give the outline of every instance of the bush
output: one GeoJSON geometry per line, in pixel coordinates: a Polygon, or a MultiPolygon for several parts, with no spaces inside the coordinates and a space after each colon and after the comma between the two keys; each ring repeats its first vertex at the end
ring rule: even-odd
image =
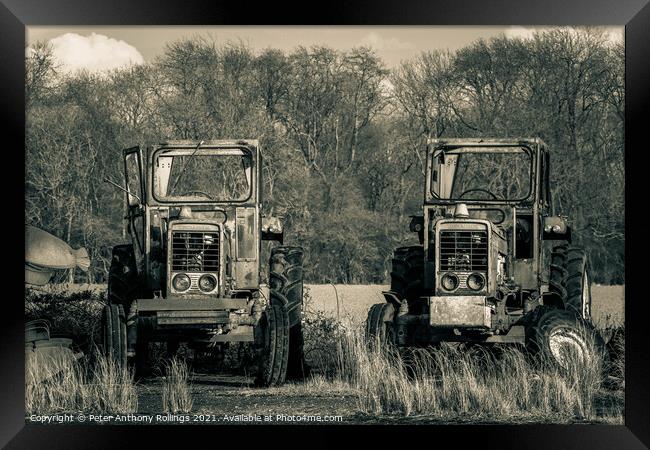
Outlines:
{"type": "Polygon", "coordinates": [[[100,343],[100,334],[101,312],[106,303],[102,292],[85,291],[70,293],[55,293],[26,289],[25,298],[25,320],[45,319],[49,322],[51,335],[64,335],[70,337],[78,348],[85,353],[90,354],[96,345],[100,343]]]}

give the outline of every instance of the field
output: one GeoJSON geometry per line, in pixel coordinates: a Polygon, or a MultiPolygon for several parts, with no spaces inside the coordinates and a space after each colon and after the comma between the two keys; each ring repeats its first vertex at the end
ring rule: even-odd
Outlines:
{"type": "MultiPolygon", "coordinates": [[[[484,354],[448,346],[432,353],[418,352],[410,355],[418,370],[410,374],[401,356],[377,354],[361,343],[358,332],[370,305],[382,301],[381,292],[388,286],[310,285],[306,287],[305,335],[307,356],[314,369],[313,377],[305,381],[267,389],[255,388],[245,369],[234,363],[216,368],[182,349],[177,359],[160,363],[158,375],[136,381],[100,361],[100,371],[85,369],[86,375],[67,376],[65,383],[28,390],[28,414],[81,411],[108,414],[135,414],[137,418],[158,417],[153,423],[269,423],[292,423],[304,419],[352,423],[447,423],[476,422],[484,423],[577,422],[622,423],[624,382],[621,377],[605,386],[596,367],[576,367],[572,373],[558,373],[552,367],[534,365],[518,351],[510,351],[486,364],[484,354]],[[99,384],[124,387],[113,391],[95,388],[99,384]],[[72,400],[65,400],[67,389],[72,400]]],[[[103,286],[95,286],[93,296],[87,292],[89,286],[77,286],[49,295],[47,302],[32,297],[26,304],[27,317],[46,312],[61,329],[71,333],[75,328],[86,330],[75,337],[74,341],[89,345],[101,302],[103,286]],[[79,323],[70,323],[71,318],[78,318],[79,323]]],[[[624,323],[623,286],[592,286],[594,321],[603,329],[624,323]]],[[[231,363],[239,358],[243,349],[235,346],[229,351],[231,363]]],[[[89,367],[98,365],[89,354],[84,363],[89,367]]]]}
{"type": "MultiPolygon", "coordinates": [[[[383,302],[382,291],[390,289],[388,285],[312,285],[308,286],[311,302],[308,306],[313,310],[320,310],[330,317],[338,319],[350,324],[358,324],[365,321],[367,312],[372,304],[383,302]]],[[[592,285],[593,316],[596,326],[604,327],[608,325],[624,323],[624,286],[612,286],[592,285]]]]}

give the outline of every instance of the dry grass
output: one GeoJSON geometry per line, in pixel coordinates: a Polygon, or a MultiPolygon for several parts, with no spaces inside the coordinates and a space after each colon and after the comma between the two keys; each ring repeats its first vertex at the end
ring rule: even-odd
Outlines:
{"type": "MultiPolygon", "coordinates": [[[[315,308],[313,289],[309,289],[307,297],[310,312],[304,323],[306,359],[318,375],[305,383],[304,391],[322,392],[331,389],[322,385],[328,382],[339,392],[353,392],[358,398],[358,410],[367,414],[408,416],[423,415],[443,421],[467,420],[513,422],[534,422],[538,421],[562,423],[577,421],[592,421],[622,423],[622,383],[608,386],[609,390],[603,388],[601,360],[593,360],[583,365],[573,364],[563,371],[548,361],[536,361],[518,347],[502,347],[490,352],[481,347],[470,347],[454,344],[445,344],[435,349],[413,349],[390,353],[375,351],[367,346],[359,327],[337,320],[315,308]]],[[[622,380],[624,361],[616,357],[607,371],[622,380]]],[[[624,340],[620,337],[617,341],[618,354],[622,354],[624,340]]]]}
{"type": "Polygon", "coordinates": [[[445,344],[436,349],[413,349],[402,353],[373,350],[367,346],[359,332],[353,331],[339,342],[337,372],[335,377],[337,383],[346,382],[358,392],[358,409],[365,413],[375,415],[425,416],[444,421],[464,420],[514,422],[540,421],[561,423],[577,421],[602,421],[606,415],[607,421],[622,423],[621,409],[599,410],[597,400],[601,392],[602,368],[597,360],[584,364],[572,364],[563,371],[546,361],[535,362],[517,348],[504,348],[496,356],[481,348],[468,348],[464,346],[445,344]]]}
{"type": "Polygon", "coordinates": [[[86,408],[89,397],[88,392],[89,390],[85,382],[85,373],[80,364],[72,356],[66,356],[55,358],[35,353],[26,358],[25,377],[26,384],[25,389],[25,405],[27,414],[46,414],[82,410],[86,408]]]}
{"type": "Polygon", "coordinates": [[[166,363],[162,387],[162,399],[163,411],[174,414],[181,413],[187,413],[191,411],[193,402],[188,382],[189,376],[189,370],[184,361],[175,357],[166,363]]]}
{"type": "MultiPolygon", "coordinates": [[[[357,326],[363,323],[369,305],[382,301],[378,294],[382,286],[362,286],[343,289],[338,285],[338,309],[343,320],[335,320],[336,303],[332,286],[306,286],[305,349],[307,360],[314,370],[308,380],[265,390],[264,395],[317,397],[336,395],[355,396],[358,410],[369,415],[389,417],[422,416],[429,420],[448,422],[465,421],[492,422],[556,422],[594,421],[619,424],[623,422],[624,358],[624,338],[621,287],[594,287],[594,312],[602,332],[612,338],[609,347],[612,362],[604,381],[597,366],[577,366],[561,371],[549,364],[537,364],[516,348],[506,348],[496,356],[480,349],[454,345],[444,345],[435,350],[417,349],[400,353],[382,353],[368,349],[357,326]],[[600,291],[608,295],[598,300],[600,291]]],[[[86,360],[32,361],[26,367],[26,408],[28,413],[44,414],[76,411],[110,413],[131,413],[137,410],[137,398],[133,379],[128,371],[118,370],[112,361],[100,358],[92,364],[86,360]],[[46,382],[36,382],[44,373],[46,382]]],[[[162,389],[162,405],[165,412],[189,412],[193,405],[190,387],[190,372],[182,360],[175,359],[168,363],[162,389]]],[[[232,359],[242,364],[245,355],[233,348],[232,359]]],[[[259,395],[260,390],[244,388],[241,395],[259,395]]]]}
{"type": "Polygon", "coordinates": [[[94,401],[94,409],[101,412],[128,413],[135,413],[137,410],[138,399],[132,373],[127,368],[121,367],[111,358],[102,357],[98,357],[95,363],[93,374],[93,379],[91,384],[93,393],[92,397],[94,401]]]}
{"type": "Polygon", "coordinates": [[[26,360],[26,397],[25,402],[27,414],[49,414],[69,412],[88,412],[122,414],[133,413],[137,411],[138,399],[132,376],[127,369],[120,368],[111,358],[97,357],[93,367],[86,367],[86,364],[70,357],[56,358],[35,356],[26,360]]]}

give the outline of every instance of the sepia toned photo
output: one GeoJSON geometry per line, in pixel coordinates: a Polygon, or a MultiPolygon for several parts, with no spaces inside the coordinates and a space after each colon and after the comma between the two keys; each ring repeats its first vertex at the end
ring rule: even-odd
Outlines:
{"type": "Polygon", "coordinates": [[[625,424],[625,174],[624,153],[625,47],[623,26],[28,26],[25,53],[25,415],[26,423],[166,425],[493,424],[625,424]]]}

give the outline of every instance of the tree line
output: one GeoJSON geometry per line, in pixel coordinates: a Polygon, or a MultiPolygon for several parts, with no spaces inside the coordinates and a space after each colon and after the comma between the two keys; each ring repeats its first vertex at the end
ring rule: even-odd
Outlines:
{"type": "Polygon", "coordinates": [[[311,283],[386,283],[389,275],[393,248],[417,240],[408,230],[409,216],[421,210],[426,139],[434,137],[541,137],[551,148],[552,188],[558,212],[571,218],[575,240],[588,249],[596,283],[624,282],[624,45],[611,43],[603,31],[596,28],[560,28],[537,32],[532,39],[497,38],[478,40],[458,51],[427,51],[389,70],[373,49],[361,47],[343,51],[325,47],[297,48],[290,52],[270,49],[257,53],[242,43],[218,43],[200,36],[169,43],[162,54],[150,63],[100,74],[60,72],[48,43],[34,44],[26,56],[26,221],[90,251],[92,268],[82,281],[102,282],[107,274],[112,246],[125,241],[123,193],[103,182],[104,177],[122,181],[122,148],[178,139],[260,138],[266,158],[263,169],[265,213],[284,216],[287,241],[305,247],[305,277],[311,283]]]}

